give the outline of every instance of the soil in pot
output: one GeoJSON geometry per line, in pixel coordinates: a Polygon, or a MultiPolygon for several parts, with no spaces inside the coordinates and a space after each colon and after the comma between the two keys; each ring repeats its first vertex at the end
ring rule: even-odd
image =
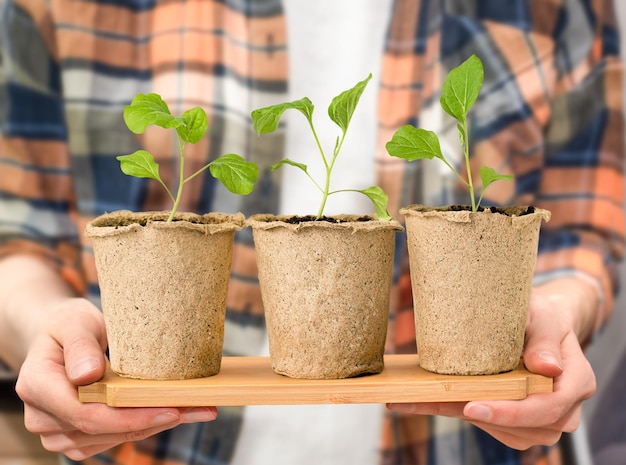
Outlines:
{"type": "Polygon", "coordinates": [[[109,346],[111,368],[122,376],[144,379],[185,379],[211,376],[219,373],[222,352],[226,299],[230,271],[234,233],[243,226],[244,218],[242,214],[231,215],[216,213],[197,215],[186,213],[177,214],[173,222],[166,223],[168,212],[137,213],[123,211],[102,215],[87,225],[86,234],[92,239],[109,346]]]}
{"type": "Polygon", "coordinates": [[[405,215],[415,316],[416,338],[421,366],[428,371],[444,374],[467,375],[492,374],[510,371],[518,366],[523,349],[525,329],[541,221],[550,219],[550,212],[530,207],[489,208],[473,213],[466,207],[453,206],[434,208],[413,204],[400,212],[405,215]]]}
{"type": "Polygon", "coordinates": [[[260,283],[267,325],[271,363],[274,372],[295,378],[314,379],[336,379],[381,372],[384,366],[383,357],[386,337],[395,240],[395,233],[403,228],[396,221],[379,221],[372,218],[353,215],[336,216],[318,221],[307,218],[295,218],[288,216],[254,215],[246,221],[253,229],[260,283]]]}

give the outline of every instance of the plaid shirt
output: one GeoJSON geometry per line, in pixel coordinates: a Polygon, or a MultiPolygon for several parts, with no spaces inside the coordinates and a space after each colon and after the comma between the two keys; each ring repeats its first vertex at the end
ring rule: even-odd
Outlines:
{"type": "MultiPolygon", "coordinates": [[[[0,256],[28,252],[48,261],[81,294],[99,302],[93,254],[82,233],[87,221],[104,212],[118,209],[153,210],[167,208],[170,202],[157,183],[123,176],[114,157],[143,147],[155,155],[166,183],[171,185],[176,171],[175,140],[158,130],[137,138],[125,128],[121,111],[137,92],[159,92],[175,112],[200,104],[209,114],[210,133],[200,144],[188,147],[189,172],[223,153],[236,152],[260,164],[260,181],[252,197],[232,196],[208,175],[189,186],[180,208],[188,211],[273,212],[279,204],[280,180],[268,167],[283,157],[284,131],[258,138],[251,129],[250,110],[285,100],[288,70],[285,20],[279,0],[246,1],[62,0],[0,0],[0,256]]],[[[451,177],[440,174],[434,163],[407,163],[388,157],[383,147],[398,126],[409,123],[437,129],[451,158],[458,156],[455,126],[437,109],[441,83],[448,70],[474,52],[485,61],[486,82],[471,119],[472,162],[516,174],[515,183],[498,183],[491,188],[486,202],[531,204],[552,210],[552,221],[542,227],[536,282],[578,273],[595,283],[602,301],[597,328],[609,317],[617,284],[616,267],[624,247],[622,77],[615,17],[610,0],[528,1],[460,0],[396,0],[383,59],[379,105],[378,183],[390,194],[390,212],[407,203],[466,203],[467,195],[451,177]]],[[[558,449],[510,450],[469,424],[445,418],[388,414],[385,421],[381,459],[384,464],[444,464],[499,465],[560,463],[558,449]]],[[[236,444],[243,408],[221,408],[218,421],[179,427],[143,441],[125,444],[85,462],[89,463],[228,463],[236,444]]],[[[264,321],[251,234],[244,229],[237,236],[227,308],[226,355],[258,354],[264,339],[264,321]]],[[[405,249],[397,255],[388,350],[400,352],[415,351],[411,295],[405,249]]]]}

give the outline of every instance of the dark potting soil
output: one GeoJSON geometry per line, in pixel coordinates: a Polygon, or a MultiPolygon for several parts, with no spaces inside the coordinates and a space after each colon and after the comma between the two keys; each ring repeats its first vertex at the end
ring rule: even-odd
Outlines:
{"type": "MultiPolygon", "coordinates": [[[[349,221],[339,218],[323,216],[318,218],[312,215],[306,215],[304,216],[293,216],[282,220],[286,223],[293,224],[297,224],[305,222],[325,221],[331,223],[344,223],[349,221]]],[[[373,218],[365,216],[361,216],[353,219],[351,221],[365,222],[374,220],[373,218]]]]}
{"type": "MultiPolygon", "coordinates": [[[[98,227],[111,227],[118,228],[128,226],[134,224],[138,224],[145,227],[148,223],[155,222],[165,222],[169,216],[168,210],[162,212],[119,212],[119,214],[106,214],[94,220],[94,225],[98,227]]],[[[176,222],[185,221],[196,224],[217,224],[221,221],[211,215],[202,215],[185,212],[180,212],[173,218],[172,222],[176,222]]]]}
{"type": "MultiPolygon", "coordinates": [[[[167,218],[141,218],[134,220],[125,218],[116,221],[112,220],[108,222],[104,222],[97,225],[100,226],[123,227],[128,226],[132,224],[138,224],[141,226],[146,226],[150,222],[160,222],[165,223],[167,220],[167,218]]],[[[212,224],[217,222],[208,220],[199,217],[194,219],[172,218],[172,223],[174,223],[182,221],[186,221],[195,224],[212,224]]]]}
{"type": "MultiPolygon", "coordinates": [[[[511,216],[511,211],[505,207],[499,207],[491,206],[489,207],[479,206],[477,211],[482,212],[490,209],[491,213],[495,213],[502,214],[506,216],[511,216]]],[[[467,205],[450,205],[449,208],[450,211],[471,211],[471,206],[467,205]]],[[[516,212],[516,216],[522,216],[534,213],[536,208],[533,206],[528,206],[523,210],[516,212]]]]}

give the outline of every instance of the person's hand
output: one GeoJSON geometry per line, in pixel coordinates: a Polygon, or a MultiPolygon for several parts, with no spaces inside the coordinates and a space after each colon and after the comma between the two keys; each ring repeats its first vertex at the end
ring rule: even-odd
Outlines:
{"type": "Polygon", "coordinates": [[[40,435],[43,446],[50,451],[61,452],[74,460],[81,460],[124,442],[140,440],[179,424],[214,420],[218,414],[214,407],[183,408],[113,408],[97,403],[82,403],[78,401],[77,386],[95,382],[102,377],[105,367],[104,351],[107,343],[103,317],[99,311],[85,299],[67,299],[51,308],[51,318],[44,324],[29,351],[20,371],[16,386],[17,393],[24,402],[24,416],[26,428],[31,432],[40,435]]]}
{"type": "Polygon", "coordinates": [[[526,332],[526,339],[523,357],[525,365],[529,371],[554,378],[554,389],[552,393],[533,394],[520,401],[475,401],[467,403],[435,403],[389,404],[388,408],[395,411],[426,415],[442,415],[467,420],[488,433],[509,447],[522,450],[535,445],[553,445],[559,440],[563,432],[572,432],[579,426],[582,402],[594,394],[596,387],[595,375],[581,348],[577,332],[582,324],[576,319],[584,313],[580,302],[596,301],[580,295],[585,285],[574,279],[567,279],[562,282],[533,289],[526,332]]]}

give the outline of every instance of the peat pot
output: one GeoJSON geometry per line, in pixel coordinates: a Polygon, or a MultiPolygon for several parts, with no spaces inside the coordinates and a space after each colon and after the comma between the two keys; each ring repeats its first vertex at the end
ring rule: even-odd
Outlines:
{"type": "Polygon", "coordinates": [[[143,379],[184,379],[205,377],[217,374],[221,365],[226,299],[230,271],[234,233],[243,226],[244,218],[242,214],[229,215],[220,213],[201,215],[178,213],[172,222],[167,223],[168,212],[131,213],[127,210],[101,215],[87,225],[86,234],[92,240],[107,334],[111,368],[121,376],[143,379]]]}
{"type": "Polygon", "coordinates": [[[460,375],[494,374],[509,371],[518,366],[522,352],[533,276],[536,263],[539,232],[542,219],[548,222],[551,212],[531,207],[513,207],[472,212],[466,207],[448,207],[434,208],[418,205],[412,205],[399,211],[405,216],[415,317],[416,339],[421,367],[431,372],[460,375]]]}
{"type": "Polygon", "coordinates": [[[383,359],[387,328],[395,241],[396,232],[403,229],[397,221],[379,221],[370,216],[340,215],[320,221],[288,216],[254,215],[245,222],[252,228],[256,251],[260,285],[265,312],[271,364],[274,372],[294,378],[313,379],[337,379],[382,372],[384,364],[383,359]]]}

